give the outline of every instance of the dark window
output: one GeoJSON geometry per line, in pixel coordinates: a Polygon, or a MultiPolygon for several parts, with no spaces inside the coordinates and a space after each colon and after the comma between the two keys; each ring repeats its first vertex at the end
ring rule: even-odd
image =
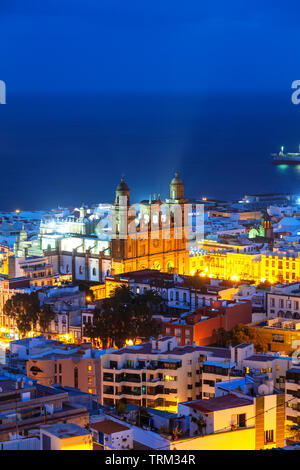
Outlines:
{"type": "Polygon", "coordinates": [[[239,414],[238,417],[238,427],[246,427],[246,414],[239,414]]]}
{"type": "Polygon", "coordinates": [[[274,431],[272,430],[267,430],[269,431],[265,431],[265,443],[269,443],[274,442],[274,431]]]}
{"type": "Polygon", "coordinates": [[[77,388],[78,388],[78,369],[76,366],[74,369],[74,387],[77,388]]]}

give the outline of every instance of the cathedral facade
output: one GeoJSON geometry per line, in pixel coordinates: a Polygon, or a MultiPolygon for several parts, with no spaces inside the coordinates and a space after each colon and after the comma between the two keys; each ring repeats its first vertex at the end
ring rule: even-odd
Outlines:
{"type": "Polygon", "coordinates": [[[88,217],[84,206],[81,207],[79,217],[74,215],[66,218],[41,220],[40,231],[35,239],[29,239],[24,228],[14,246],[14,264],[26,261],[28,257],[47,257],[55,273],[62,275],[71,275],[73,281],[82,281],[103,283],[107,275],[147,269],[156,269],[164,272],[184,274],[189,274],[189,252],[188,239],[186,232],[187,223],[186,210],[188,200],[184,198],[184,185],[177,172],[170,185],[170,196],[163,202],[159,195],[151,196],[133,207],[130,204],[130,190],[123,177],[116,189],[115,198],[110,211],[109,229],[103,228],[103,221],[97,218],[88,217]]]}
{"type": "Polygon", "coordinates": [[[140,201],[138,215],[130,205],[130,190],[123,177],[117,187],[112,217],[115,231],[112,235],[111,244],[112,268],[112,275],[146,269],[156,269],[164,272],[184,274],[189,274],[189,252],[187,232],[187,217],[185,213],[185,205],[189,202],[184,197],[184,185],[177,172],[170,185],[170,197],[163,203],[159,195],[150,196],[149,200],[140,201]]]}

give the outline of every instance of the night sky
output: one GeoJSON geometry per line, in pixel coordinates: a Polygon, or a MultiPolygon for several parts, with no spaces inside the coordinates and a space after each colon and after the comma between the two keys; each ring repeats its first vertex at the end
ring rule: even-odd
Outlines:
{"type": "Polygon", "coordinates": [[[300,142],[300,105],[296,108],[290,101],[292,81],[300,78],[299,24],[300,2],[255,1],[145,0],[0,0],[0,78],[7,84],[7,105],[0,105],[0,153],[2,172],[0,191],[2,209],[51,207],[57,204],[110,201],[121,174],[124,173],[138,200],[151,192],[165,192],[174,171],[179,171],[184,178],[189,196],[240,197],[246,192],[270,190],[298,190],[300,171],[285,176],[260,163],[285,143],[290,151],[296,151],[300,142]],[[247,166],[252,166],[248,177],[243,179],[247,166]],[[255,175],[263,171],[265,179],[255,175]]]}

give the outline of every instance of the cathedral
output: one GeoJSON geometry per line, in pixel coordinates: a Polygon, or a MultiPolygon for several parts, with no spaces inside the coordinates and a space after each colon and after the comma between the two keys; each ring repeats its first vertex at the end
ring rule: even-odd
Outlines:
{"type": "Polygon", "coordinates": [[[184,198],[184,185],[177,172],[170,184],[170,195],[163,204],[159,194],[150,195],[149,200],[142,200],[139,205],[138,214],[130,208],[130,190],[123,177],[117,187],[112,212],[113,227],[115,228],[115,233],[111,240],[112,274],[117,274],[146,269],[156,269],[164,272],[184,274],[189,274],[189,258],[188,239],[185,233],[185,229],[187,222],[184,207],[188,200],[184,198]]]}
{"type": "Polygon", "coordinates": [[[54,272],[60,275],[71,275],[73,281],[82,281],[103,283],[107,275],[146,269],[156,269],[164,272],[184,274],[189,274],[189,257],[188,240],[185,235],[186,220],[185,213],[185,205],[188,201],[184,196],[184,185],[177,172],[170,184],[170,196],[163,202],[159,195],[154,195],[134,206],[130,206],[130,190],[123,176],[116,189],[115,198],[110,211],[110,221],[105,219],[107,224],[112,226],[104,226],[104,220],[88,216],[85,207],[81,207],[78,216],[74,215],[64,218],[41,220],[40,231],[35,239],[29,239],[24,228],[14,246],[14,264],[22,262],[30,257],[38,258],[46,256],[53,268],[54,272]]]}

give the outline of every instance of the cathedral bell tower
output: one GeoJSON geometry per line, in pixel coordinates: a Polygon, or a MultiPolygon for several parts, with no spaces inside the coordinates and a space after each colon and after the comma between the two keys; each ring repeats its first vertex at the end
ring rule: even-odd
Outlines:
{"type": "Polygon", "coordinates": [[[184,199],[184,186],[183,182],[179,177],[178,173],[176,171],[175,176],[172,180],[170,186],[170,199],[174,201],[179,201],[184,199]]]}
{"type": "Polygon", "coordinates": [[[168,206],[172,217],[178,219],[179,215],[181,218],[183,227],[187,221],[185,221],[184,210],[184,206],[189,200],[184,198],[184,185],[182,180],[179,176],[177,172],[176,172],[174,177],[171,181],[170,186],[170,198],[166,199],[166,203],[168,206]]]}
{"type": "Polygon", "coordinates": [[[130,190],[126,182],[124,177],[122,175],[121,181],[118,185],[115,192],[115,200],[112,209],[112,256],[117,259],[124,257],[125,250],[126,240],[128,236],[128,212],[130,205],[130,190]]]}
{"type": "Polygon", "coordinates": [[[118,185],[116,189],[115,196],[115,205],[119,204],[120,202],[124,202],[125,200],[121,201],[121,198],[127,198],[127,204],[129,207],[130,203],[130,190],[125,180],[124,176],[122,176],[121,181],[118,185]]]}

